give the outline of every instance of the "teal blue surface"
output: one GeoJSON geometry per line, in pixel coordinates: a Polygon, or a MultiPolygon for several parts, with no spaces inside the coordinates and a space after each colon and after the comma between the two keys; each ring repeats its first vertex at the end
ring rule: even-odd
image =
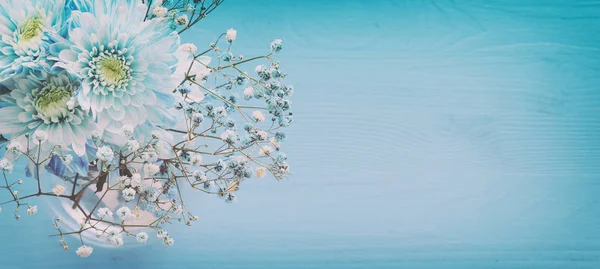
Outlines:
{"type": "Polygon", "coordinates": [[[284,39],[285,49],[279,57],[297,91],[294,100],[295,124],[284,147],[293,166],[291,180],[281,182],[265,179],[244,183],[237,204],[226,204],[213,197],[191,198],[200,220],[194,227],[176,226],[170,232],[177,242],[170,248],[157,244],[120,250],[97,248],[88,260],[80,259],[72,252],[62,252],[56,239],[47,237],[54,231],[42,204],[38,215],[15,222],[7,210],[0,215],[0,268],[207,268],[211,269],[296,268],[355,269],[418,268],[600,268],[600,1],[550,0],[305,1],[229,0],[182,40],[204,47],[226,29],[237,28],[236,52],[249,56],[263,54],[274,37],[284,39]]]}

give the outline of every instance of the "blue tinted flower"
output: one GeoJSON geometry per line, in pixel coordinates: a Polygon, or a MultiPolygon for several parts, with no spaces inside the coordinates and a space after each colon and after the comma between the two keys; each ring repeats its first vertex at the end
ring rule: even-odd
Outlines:
{"type": "Polygon", "coordinates": [[[49,71],[53,64],[53,61],[49,59],[50,54],[49,45],[53,42],[45,35],[49,33],[64,35],[66,32],[66,25],[65,21],[69,18],[64,5],[66,0],[57,0],[53,1],[45,0],[2,0],[0,5],[0,81],[22,72],[26,69],[42,69],[49,71]]]}
{"type": "Polygon", "coordinates": [[[38,136],[44,135],[52,145],[60,145],[70,146],[79,155],[85,153],[86,138],[94,129],[94,124],[88,113],[79,106],[73,97],[80,84],[65,72],[58,74],[50,74],[43,71],[27,71],[4,81],[2,85],[12,91],[0,97],[0,133],[12,136],[13,139],[18,139],[26,134],[38,136]]]}
{"type": "MultiPolygon", "coordinates": [[[[96,0],[91,2],[84,11],[74,14],[72,28],[69,32],[70,43],[53,44],[51,51],[58,54],[62,63],[58,65],[77,75],[82,80],[82,88],[77,95],[77,99],[83,108],[90,111],[97,120],[98,128],[117,135],[122,125],[128,124],[134,126],[145,126],[149,122],[151,126],[174,125],[174,117],[169,111],[175,102],[171,91],[182,80],[172,76],[178,61],[175,54],[179,46],[179,36],[158,20],[144,21],[146,7],[137,1],[117,0],[96,0]]],[[[146,128],[136,128],[137,133],[147,133],[146,128]]]]}

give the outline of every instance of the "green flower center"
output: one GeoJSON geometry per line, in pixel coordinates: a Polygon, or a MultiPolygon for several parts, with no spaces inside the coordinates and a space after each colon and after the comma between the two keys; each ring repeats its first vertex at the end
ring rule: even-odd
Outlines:
{"type": "Polygon", "coordinates": [[[43,32],[44,22],[39,14],[34,15],[28,18],[21,24],[20,29],[20,34],[21,40],[26,41],[28,41],[35,37],[39,36],[43,32]]]}
{"type": "Polygon", "coordinates": [[[114,85],[127,78],[127,71],[124,66],[122,62],[118,59],[113,57],[110,57],[100,60],[100,72],[104,80],[109,84],[114,85]]]}
{"type": "Polygon", "coordinates": [[[37,97],[35,101],[38,109],[38,112],[48,117],[56,116],[57,117],[65,115],[67,111],[67,102],[72,96],[72,92],[68,89],[64,87],[56,87],[52,85],[48,85],[42,89],[40,93],[37,97]]]}
{"type": "Polygon", "coordinates": [[[68,102],[73,96],[76,85],[71,85],[70,80],[60,76],[58,77],[49,78],[44,86],[36,92],[32,92],[37,112],[41,118],[56,121],[64,119],[69,113],[69,107],[68,102]]]}

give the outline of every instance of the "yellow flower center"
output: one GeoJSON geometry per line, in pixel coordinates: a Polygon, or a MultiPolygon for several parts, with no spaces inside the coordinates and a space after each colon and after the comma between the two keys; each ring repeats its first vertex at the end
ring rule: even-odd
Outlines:
{"type": "Polygon", "coordinates": [[[127,78],[127,73],[126,69],[123,64],[119,59],[112,57],[108,57],[103,59],[99,63],[99,70],[102,76],[103,80],[109,84],[114,85],[127,78]]]}
{"type": "Polygon", "coordinates": [[[64,87],[66,86],[53,85],[50,83],[40,90],[39,93],[35,94],[34,101],[36,105],[38,113],[48,118],[53,117],[62,118],[67,115],[68,111],[68,107],[67,103],[73,95],[73,93],[70,86],[64,87]]]}
{"type": "Polygon", "coordinates": [[[20,36],[21,40],[26,41],[28,41],[35,37],[36,37],[43,33],[44,22],[40,15],[38,14],[34,14],[36,15],[31,16],[24,21],[19,27],[20,31],[20,36]]]}

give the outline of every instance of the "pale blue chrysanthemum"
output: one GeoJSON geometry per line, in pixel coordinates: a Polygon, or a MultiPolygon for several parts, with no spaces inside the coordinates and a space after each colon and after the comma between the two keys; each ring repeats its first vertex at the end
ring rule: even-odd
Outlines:
{"type": "Polygon", "coordinates": [[[43,133],[47,134],[48,143],[42,143],[49,146],[59,145],[70,146],[80,156],[85,153],[86,138],[94,129],[94,123],[88,112],[82,109],[74,98],[74,94],[81,84],[65,71],[58,74],[54,74],[39,70],[28,70],[23,73],[14,76],[2,82],[1,86],[8,88],[10,92],[0,96],[0,133],[8,135],[14,140],[24,139],[25,134],[29,135],[43,133]]]}
{"type": "Polygon", "coordinates": [[[48,39],[47,34],[56,34],[63,37],[67,32],[68,9],[65,8],[65,0],[0,0],[0,81],[20,73],[25,69],[42,69],[49,71],[53,64],[49,50],[49,45],[55,41],[48,39]]]}
{"type": "Polygon", "coordinates": [[[63,67],[79,77],[82,82],[82,88],[76,96],[83,109],[91,110],[99,129],[114,134],[120,134],[123,125],[140,126],[135,130],[146,132],[146,126],[174,125],[174,117],[169,110],[174,106],[174,98],[171,91],[182,81],[183,77],[178,78],[173,75],[178,62],[175,54],[179,46],[179,36],[164,23],[158,20],[144,21],[146,7],[138,1],[119,0],[86,1],[86,6],[80,11],[74,11],[72,21],[73,28],[69,30],[70,44],[57,43],[51,47],[51,51],[59,56],[61,63],[56,65],[63,67]]]}

